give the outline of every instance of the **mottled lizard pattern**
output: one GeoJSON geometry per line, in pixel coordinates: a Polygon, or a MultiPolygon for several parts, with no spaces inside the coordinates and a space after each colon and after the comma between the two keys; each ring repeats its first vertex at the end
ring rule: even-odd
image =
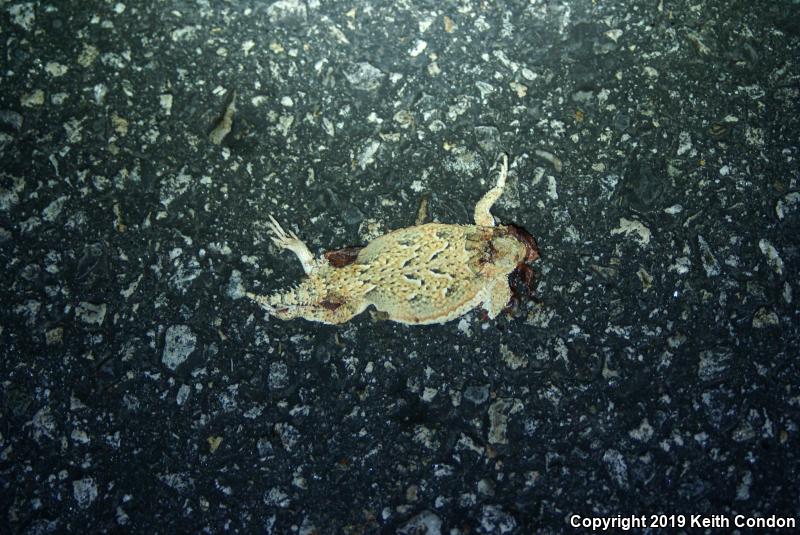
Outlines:
{"type": "Polygon", "coordinates": [[[474,225],[430,223],[395,230],[373,240],[363,247],[352,247],[328,252],[316,258],[294,232],[287,231],[270,215],[271,238],[277,246],[291,251],[299,258],[307,277],[293,289],[266,296],[247,294],[270,314],[284,320],[298,318],[332,324],[342,324],[372,305],[388,319],[407,324],[424,324],[443,323],[458,317],[477,307],[482,307],[493,320],[511,300],[513,279],[518,278],[530,288],[533,282],[532,271],[527,264],[540,256],[533,236],[514,225],[496,225],[490,209],[504,191],[508,169],[507,156],[503,154],[497,183],[478,201],[474,211],[474,225]]]}

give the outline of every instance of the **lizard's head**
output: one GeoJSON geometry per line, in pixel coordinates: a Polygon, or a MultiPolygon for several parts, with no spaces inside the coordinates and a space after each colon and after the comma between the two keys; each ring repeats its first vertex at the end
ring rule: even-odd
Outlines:
{"type": "Polygon", "coordinates": [[[507,225],[509,235],[513,237],[525,246],[525,256],[523,260],[524,262],[529,263],[536,261],[540,256],[539,248],[534,237],[527,231],[523,228],[513,224],[507,225]]]}

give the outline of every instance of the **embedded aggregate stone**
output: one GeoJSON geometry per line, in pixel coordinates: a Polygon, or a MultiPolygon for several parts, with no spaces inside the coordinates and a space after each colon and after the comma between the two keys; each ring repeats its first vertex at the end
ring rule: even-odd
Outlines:
{"type": "Polygon", "coordinates": [[[187,325],[174,325],[166,329],[164,347],[162,357],[162,363],[172,370],[176,370],[195,350],[197,341],[197,337],[187,325]]]}
{"type": "Polygon", "coordinates": [[[85,478],[73,481],[73,494],[78,506],[83,509],[87,508],[97,499],[98,493],[98,488],[93,478],[85,478]]]}

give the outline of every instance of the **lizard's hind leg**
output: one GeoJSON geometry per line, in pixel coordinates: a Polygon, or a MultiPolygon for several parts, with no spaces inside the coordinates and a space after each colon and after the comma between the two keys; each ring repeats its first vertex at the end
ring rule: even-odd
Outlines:
{"type": "Polygon", "coordinates": [[[286,232],[275,219],[272,215],[269,215],[269,226],[272,233],[271,239],[278,247],[292,251],[297,256],[301,263],[306,274],[311,273],[315,268],[317,263],[313,255],[303,241],[301,241],[293,231],[286,232]]]}

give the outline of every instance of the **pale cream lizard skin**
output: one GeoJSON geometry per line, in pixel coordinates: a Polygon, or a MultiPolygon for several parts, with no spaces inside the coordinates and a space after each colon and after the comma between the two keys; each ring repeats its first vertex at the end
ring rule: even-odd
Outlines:
{"type": "Polygon", "coordinates": [[[492,320],[509,304],[511,296],[510,276],[515,273],[529,286],[532,282],[532,270],[525,264],[539,258],[538,248],[532,236],[519,227],[496,225],[490,209],[504,191],[508,169],[508,157],[503,154],[497,184],[480,199],[474,210],[474,225],[430,223],[399,229],[374,239],[362,248],[353,247],[327,253],[317,259],[293,232],[286,232],[271,215],[270,222],[273,243],[296,254],[307,276],[299,285],[289,290],[266,296],[247,294],[270,314],[284,320],[299,318],[331,324],[342,324],[372,305],[388,319],[407,324],[431,324],[447,322],[481,306],[492,320]]]}

